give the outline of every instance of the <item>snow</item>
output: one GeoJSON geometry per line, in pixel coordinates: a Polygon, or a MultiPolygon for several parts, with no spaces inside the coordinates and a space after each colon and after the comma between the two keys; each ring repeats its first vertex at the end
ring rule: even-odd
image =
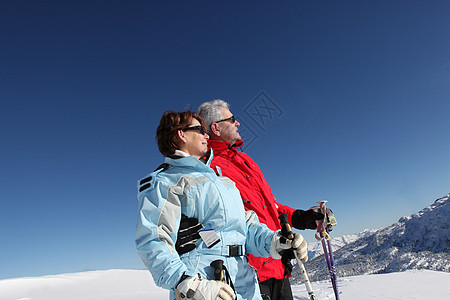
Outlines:
{"type": "Polygon", "coordinates": [[[69,300],[82,299],[91,300],[111,300],[128,299],[132,300],[147,299],[157,300],[160,299],[168,299],[169,292],[156,286],[150,274],[147,270],[120,270],[115,269],[103,271],[95,271],[28,278],[23,278],[0,280],[0,300],[37,300],[41,299],[52,300],[60,299],[69,300]]]}
{"type": "MultiPolygon", "coordinates": [[[[450,299],[450,287],[439,283],[446,282],[450,282],[450,273],[425,270],[408,270],[408,271],[396,273],[363,275],[341,278],[338,279],[338,284],[340,296],[343,300],[386,299],[396,300],[399,299],[450,299]]],[[[313,289],[318,300],[323,299],[335,299],[331,284],[329,281],[312,282],[313,289]]],[[[293,287],[296,300],[307,300],[309,299],[306,293],[306,289],[301,284],[293,287]]]]}
{"type": "MultiPolygon", "coordinates": [[[[0,280],[0,300],[54,300],[58,299],[75,300],[93,299],[100,300],[116,300],[120,299],[133,300],[147,299],[158,300],[168,299],[169,292],[156,286],[149,272],[145,270],[115,270],[95,271],[28,278],[21,278],[0,280]]],[[[405,272],[371,275],[367,275],[339,278],[338,283],[341,299],[345,300],[384,299],[450,299],[450,285],[444,283],[450,282],[450,273],[425,270],[410,270],[405,272]]],[[[317,300],[334,299],[334,295],[330,281],[311,282],[317,300]]],[[[291,286],[296,300],[309,300],[304,284],[291,286]]]]}

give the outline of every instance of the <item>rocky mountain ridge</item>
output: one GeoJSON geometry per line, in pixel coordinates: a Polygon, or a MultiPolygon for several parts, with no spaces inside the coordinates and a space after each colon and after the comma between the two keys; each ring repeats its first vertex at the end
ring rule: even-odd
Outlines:
{"type": "MultiPolygon", "coordinates": [[[[423,269],[450,272],[450,193],[444,197],[437,199],[433,204],[410,216],[400,218],[398,222],[360,238],[334,251],[335,264],[338,277],[378,273],[400,272],[411,269],[423,269]]],[[[328,272],[323,255],[310,260],[305,264],[311,281],[329,278],[328,272]]],[[[298,268],[294,268],[292,280],[295,283],[301,282],[301,277],[298,272],[298,268]]]]}

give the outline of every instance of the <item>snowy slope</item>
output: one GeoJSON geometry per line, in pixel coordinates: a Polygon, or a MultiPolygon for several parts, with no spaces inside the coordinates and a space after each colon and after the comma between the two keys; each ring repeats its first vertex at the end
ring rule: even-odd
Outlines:
{"type": "MultiPolygon", "coordinates": [[[[338,276],[345,276],[378,273],[397,272],[412,269],[425,269],[450,272],[450,194],[442,198],[438,199],[431,205],[417,213],[407,217],[403,217],[397,222],[387,227],[378,230],[374,233],[349,244],[334,252],[336,268],[338,276]]],[[[323,256],[311,260],[305,264],[312,281],[328,278],[327,270],[323,256]]],[[[301,278],[294,267],[293,282],[298,282],[301,278]]]]}
{"type": "MultiPolygon", "coordinates": [[[[156,287],[149,272],[145,270],[107,270],[105,271],[96,271],[29,278],[23,278],[0,280],[0,300],[99,300],[168,300],[168,291],[156,287]]],[[[450,285],[441,283],[450,281],[450,273],[423,270],[419,271],[409,271],[398,273],[356,276],[338,279],[341,299],[349,300],[382,299],[450,299],[450,285]]],[[[329,281],[312,282],[313,291],[319,300],[334,299],[334,295],[329,281]]],[[[296,300],[309,300],[304,284],[292,286],[296,300]]]]}
{"type": "Polygon", "coordinates": [[[54,300],[58,299],[71,300],[79,299],[94,300],[114,300],[125,299],[129,300],[148,299],[168,299],[169,292],[156,286],[150,274],[147,270],[107,270],[105,271],[94,271],[37,277],[10,279],[0,280],[0,300],[54,300]]]}

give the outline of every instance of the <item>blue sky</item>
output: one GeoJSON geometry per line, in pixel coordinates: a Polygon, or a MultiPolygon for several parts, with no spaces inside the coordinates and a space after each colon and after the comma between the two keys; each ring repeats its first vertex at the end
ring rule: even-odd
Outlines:
{"type": "MultiPolygon", "coordinates": [[[[0,97],[0,183],[0,278],[32,276],[108,268],[142,268],[134,247],[134,233],[137,210],[136,181],[164,161],[155,144],[155,131],[161,115],[166,110],[194,110],[204,101],[220,98],[230,102],[248,142],[245,151],[257,161],[279,202],[295,208],[309,208],[325,198],[337,216],[338,225],[332,233],[336,236],[389,225],[402,216],[414,213],[450,192],[450,139],[448,119],[450,108],[450,3],[446,1],[305,1],[218,2],[214,1],[3,1],[0,5],[1,56],[0,97]]],[[[308,241],[313,241],[313,231],[303,233],[308,241]]]]}

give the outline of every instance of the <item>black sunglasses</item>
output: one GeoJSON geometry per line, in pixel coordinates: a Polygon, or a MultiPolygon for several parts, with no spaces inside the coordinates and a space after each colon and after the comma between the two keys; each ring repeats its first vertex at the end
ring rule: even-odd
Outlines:
{"type": "Polygon", "coordinates": [[[214,122],[217,123],[227,121],[228,121],[233,124],[237,121],[236,120],[233,114],[231,117],[221,120],[214,122]]]}
{"type": "Polygon", "coordinates": [[[197,130],[203,135],[206,133],[205,128],[203,126],[199,125],[200,126],[185,127],[187,128],[182,129],[182,131],[186,131],[197,130]]]}

